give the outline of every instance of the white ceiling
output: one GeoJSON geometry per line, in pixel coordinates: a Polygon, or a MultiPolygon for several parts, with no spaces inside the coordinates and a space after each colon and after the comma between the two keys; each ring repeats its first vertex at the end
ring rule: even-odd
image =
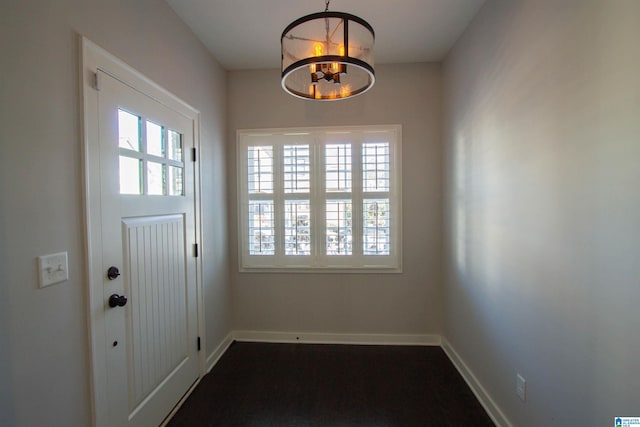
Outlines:
{"type": "MultiPolygon", "coordinates": [[[[224,67],[229,70],[272,68],[280,68],[280,34],[288,24],[302,16],[325,10],[325,0],[165,0],[192,29],[224,67]]],[[[443,58],[477,12],[485,0],[332,0],[328,10],[352,13],[364,19],[372,25],[376,34],[374,53],[376,63],[398,63],[439,61],[443,58]]]]}

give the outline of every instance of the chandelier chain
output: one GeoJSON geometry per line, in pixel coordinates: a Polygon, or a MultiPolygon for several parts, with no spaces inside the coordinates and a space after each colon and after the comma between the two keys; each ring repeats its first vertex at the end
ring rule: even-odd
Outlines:
{"type": "Polygon", "coordinates": [[[325,0],[325,12],[327,12],[329,8],[329,6],[330,0],[325,0]]]}

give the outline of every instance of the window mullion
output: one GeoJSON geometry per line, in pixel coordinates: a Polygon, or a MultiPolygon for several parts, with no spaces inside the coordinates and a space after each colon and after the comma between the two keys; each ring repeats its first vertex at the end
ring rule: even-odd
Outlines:
{"type": "Polygon", "coordinates": [[[319,217],[319,206],[321,205],[319,195],[319,168],[318,139],[316,134],[312,134],[309,142],[310,170],[309,176],[310,182],[309,195],[310,217],[310,234],[311,256],[311,264],[314,268],[318,266],[319,253],[319,247],[318,243],[319,239],[318,229],[319,217]]]}
{"type": "Polygon", "coordinates": [[[276,264],[281,266],[285,264],[284,231],[284,168],[284,151],[282,143],[274,140],[273,147],[273,161],[274,183],[273,188],[274,210],[274,249],[276,264]]]}
{"type": "MultiPolygon", "coordinates": [[[[139,127],[140,139],[141,145],[140,150],[142,154],[147,154],[147,133],[145,124],[147,120],[144,116],[140,116],[139,127]]],[[[149,194],[148,181],[148,175],[147,171],[148,165],[148,161],[146,157],[142,157],[142,169],[143,191],[144,196],[149,194]]]]}
{"type": "Polygon", "coordinates": [[[239,217],[240,223],[238,227],[238,234],[240,239],[239,246],[242,252],[239,256],[241,263],[241,267],[245,263],[244,259],[247,257],[250,251],[249,236],[249,230],[248,207],[249,202],[248,181],[248,147],[245,139],[240,137],[236,153],[237,163],[239,164],[238,171],[239,175],[237,178],[237,193],[239,217]]]}
{"type": "Polygon", "coordinates": [[[363,220],[362,222],[363,215],[362,206],[363,202],[362,183],[363,179],[362,170],[362,134],[356,133],[352,142],[352,196],[352,248],[354,257],[361,263],[363,251],[363,220]]]}
{"type": "Polygon", "coordinates": [[[326,256],[324,244],[326,239],[324,229],[326,196],[325,191],[324,152],[323,154],[324,143],[322,134],[316,133],[313,139],[313,156],[312,185],[312,234],[313,246],[315,251],[314,255],[314,266],[321,266],[326,265],[326,256]]]}

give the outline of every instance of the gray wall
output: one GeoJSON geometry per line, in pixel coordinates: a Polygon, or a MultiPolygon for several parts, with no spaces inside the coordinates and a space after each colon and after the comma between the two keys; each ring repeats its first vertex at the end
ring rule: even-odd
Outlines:
{"type": "Polygon", "coordinates": [[[0,103],[0,268],[0,425],[40,426],[49,425],[86,426],[90,423],[86,277],[84,244],[80,123],[81,115],[78,68],[79,64],[78,33],[83,34],[201,111],[202,141],[204,232],[203,252],[207,322],[207,351],[212,351],[230,331],[231,309],[226,252],[225,111],[226,74],[205,48],[164,2],[159,0],[116,1],[86,0],[7,0],[0,7],[0,103]],[[43,289],[37,287],[36,256],[68,250],[70,281],[43,289]]]}
{"type": "Polygon", "coordinates": [[[456,45],[444,64],[447,223],[447,282],[445,293],[445,336],[516,426],[612,425],[615,415],[637,415],[640,408],[640,317],[637,310],[640,299],[640,84],[640,2],[633,0],[589,1],[488,1],[456,45]],[[515,372],[520,372],[527,380],[527,403],[522,403],[515,395],[515,372]]]}
{"type": "Polygon", "coordinates": [[[234,330],[340,333],[439,334],[441,330],[441,278],[442,208],[440,86],[440,67],[436,64],[376,66],[377,82],[370,92],[350,100],[316,103],[293,98],[280,88],[278,70],[229,72],[228,101],[228,165],[235,165],[236,129],[311,126],[382,124],[401,124],[403,128],[403,204],[404,274],[314,274],[238,273],[236,223],[236,170],[229,170],[230,265],[234,291],[234,330]]]}

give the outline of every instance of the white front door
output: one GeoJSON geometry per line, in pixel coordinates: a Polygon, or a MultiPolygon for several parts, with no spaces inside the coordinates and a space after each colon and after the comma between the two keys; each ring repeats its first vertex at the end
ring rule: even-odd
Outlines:
{"type": "Polygon", "coordinates": [[[92,283],[92,300],[102,300],[102,305],[93,303],[92,320],[94,375],[94,401],[97,425],[158,427],[199,377],[197,279],[196,180],[191,152],[195,144],[196,123],[193,117],[186,116],[101,70],[97,70],[97,88],[94,96],[97,109],[96,130],[98,147],[89,147],[87,170],[91,199],[89,213],[90,246],[93,270],[100,268],[100,283],[92,283]]]}

